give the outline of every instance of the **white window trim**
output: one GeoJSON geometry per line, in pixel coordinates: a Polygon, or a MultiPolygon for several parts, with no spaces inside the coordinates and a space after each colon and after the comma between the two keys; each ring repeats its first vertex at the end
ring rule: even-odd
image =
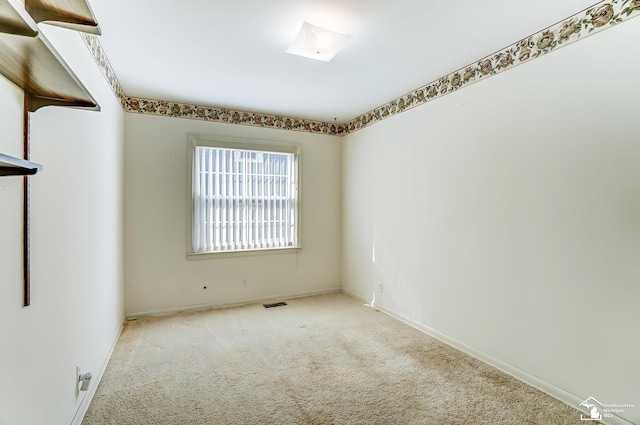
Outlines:
{"type": "Polygon", "coordinates": [[[301,220],[302,214],[302,193],[301,189],[302,164],[301,145],[296,143],[287,143],[276,141],[235,138],[192,133],[188,133],[187,176],[187,206],[186,257],[190,260],[196,260],[231,257],[265,255],[299,253],[302,247],[302,224],[301,220]],[[259,150],[265,151],[293,153],[297,155],[297,171],[298,191],[297,198],[298,202],[297,213],[297,246],[290,247],[211,252],[193,252],[192,238],[193,220],[193,171],[196,146],[216,147],[236,149],[259,150]]]}

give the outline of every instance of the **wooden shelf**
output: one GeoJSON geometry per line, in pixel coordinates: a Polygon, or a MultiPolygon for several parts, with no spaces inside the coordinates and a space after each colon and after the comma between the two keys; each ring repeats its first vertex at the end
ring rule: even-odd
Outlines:
{"type": "MultiPolygon", "coordinates": [[[[29,158],[29,113],[45,106],[55,106],[78,107],[94,110],[100,110],[99,105],[69,67],[39,31],[34,21],[53,23],[57,25],[100,35],[100,30],[86,0],[25,0],[24,9],[17,10],[8,0],[0,0],[0,74],[24,91],[23,126],[23,145],[26,158],[29,158]]],[[[35,174],[42,169],[41,165],[22,159],[0,154],[0,176],[24,176],[23,181],[23,286],[24,306],[31,305],[30,286],[30,188],[28,176],[35,174]]]]}
{"type": "Polygon", "coordinates": [[[42,170],[42,165],[25,160],[5,155],[0,153],[0,176],[10,176],[29,175],[33,175],[42,170]]]}
{"type": "MultiPolygon", "coordinates": [[[[93,110],[100,110],[99,106],[95,100],[56,51],[41,34],[32,37],[0,32],[0,73],[17,86],[23,89],[25,93],[25,99],[29,111],[33,112],[44,106],[62,106],[86,108],[93,110]]],[[[15,17],[21,17],[6,0],[0,0],[0,22],[15,22],[15,17]]],[[[31,25],[23,19],[23,26],[34,29],[35,24],[31,25]]]]}
{"type": "Polygon", "coordinates": [[[44,106],[66,106],[87,108],[95,110],[100,110],[96,101],[55,51],[41,35],[34,37],[24,37],[6,34],[0,34],[0,73],[17,86],[24,89],[29,111],[33,112],[44,106]]]}
{"type": "Polygon", "coordinates": [[[25,8],[36,22],[43,22],[93,34],[100,35],[101,31],[90,7],[86,0],[25,0],[25,8]]]}
{"type": "Polygon", "coordinates": [[[22,36],[33,37],[37,35],[37,31],[26,23],[20,15],[10,4],[3,0],[0,4],[0,32],[22,36]]]}

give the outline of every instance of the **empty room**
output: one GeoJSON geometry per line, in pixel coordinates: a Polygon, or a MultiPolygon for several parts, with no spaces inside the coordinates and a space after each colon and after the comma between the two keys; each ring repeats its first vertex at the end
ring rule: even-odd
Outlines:
{"type": "Polygon", "coordinates": [[[640,424],[640,128],[638,124],[640,0],[546,0],[530,4],[492,0],[485,2],[283,0],[272,2],[248,1],[0,0],[0,425],[191,424],[640,424]]]}

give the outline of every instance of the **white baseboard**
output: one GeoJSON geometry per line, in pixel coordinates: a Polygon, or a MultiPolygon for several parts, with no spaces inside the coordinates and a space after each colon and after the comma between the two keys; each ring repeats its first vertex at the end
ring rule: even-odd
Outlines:
{"type": "Polygon", "coordinates": [[[124,326],[124,317],[116,334],[115,337],[112,341],[109,349],[101,361],[99,369],[94,375],[91,380],[92,381],[80,404],[72,421],[71,425],[81,425],[82,422],[102,378],[121,334],[124,326]]]}
{"type": "MultiPolygon", "coordinates": [[[[418,322],[394,311],[386,308],[376,303],[372,305],[357,295],[343,288],[342,292],[352,297],[362,301],[365,305],[370,306],[390,316],[471,356],[491,366],[496,368],[533,387],[538,389],[575,409],[579,409],[579,405],[588,397],[581,398],[536,377],[471,347],[418,322]]],[[[603,418],[602,423],[609,425],[635,425],[615,415],[613,417],[603,418]]]]}
{"type": "Polygon", "coordinates": [[[248,299],[235,302],[204,304],[171,308],[146,311],[126,314],[125,320],[130,320],[153,316],[159,316],[184,312],[198,311],[246,305],[266,302],[276,300],[291,299],[338,292],[342,291],[339,287],[315,291],[280,294],[272,296],[248,299]]]}

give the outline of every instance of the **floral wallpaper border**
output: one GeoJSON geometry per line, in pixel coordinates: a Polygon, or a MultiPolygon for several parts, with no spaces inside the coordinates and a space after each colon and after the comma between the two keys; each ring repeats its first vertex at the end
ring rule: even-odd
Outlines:
{"type": "Polygon", "coordinates": [[[125,111],[184,118],[227,123],[307,132],[340,136],[345,132],[346,128],[345,124],[330,123],[296,118],[216,107],[134,97],[127,97],[125,111]]]}
{"type": "Polygon", "coordinates": [[[79,32],[80,35],[99,68],[105,77],[110,87],[116,98],[124,109],[125,105],[126,96],[108,59],[96,35],[83,32],[79,32]]]}
{"type": "Polygon", "coordinates": [[[343,124],[331,123],[276,115],[237,110],[213,106],[207,106],[129,96],[125,94],[109,61],[97,37],[92,34],[80,33],[83,39],[99,68],[105,77],[115,96],[125,112],[158,115],[254,126],[273,128],[339,136],[344,134],[347,127],[343,124]]]}
{"type": "Polygon", "coordinates": [[[347,122],[345,134],[351,133],[392,116],[456,91],[464,87],[544,55],[602,30],[617,25],[630,18],[637,16],[640,9],[640,0],[609,0],[601,2],[560,22],[515,43],[474,63],[455,71],[355,118],[347,122]]]}
{"type": "Polygon", "coordinates": [[[158,115],[227,123],[341,136],[354,132],[385,119],[458,90],[464,87],[544,55],[595,33],[619,24],[640,14],[640,0],[605,0],[558,23],[546,28],[507,47],[378,107],[345,123],[332,123],[216,107],[127,96],[122,89],[103,49],[95,35],[81,33],[82,37],[125,112],[158,115]]]}

